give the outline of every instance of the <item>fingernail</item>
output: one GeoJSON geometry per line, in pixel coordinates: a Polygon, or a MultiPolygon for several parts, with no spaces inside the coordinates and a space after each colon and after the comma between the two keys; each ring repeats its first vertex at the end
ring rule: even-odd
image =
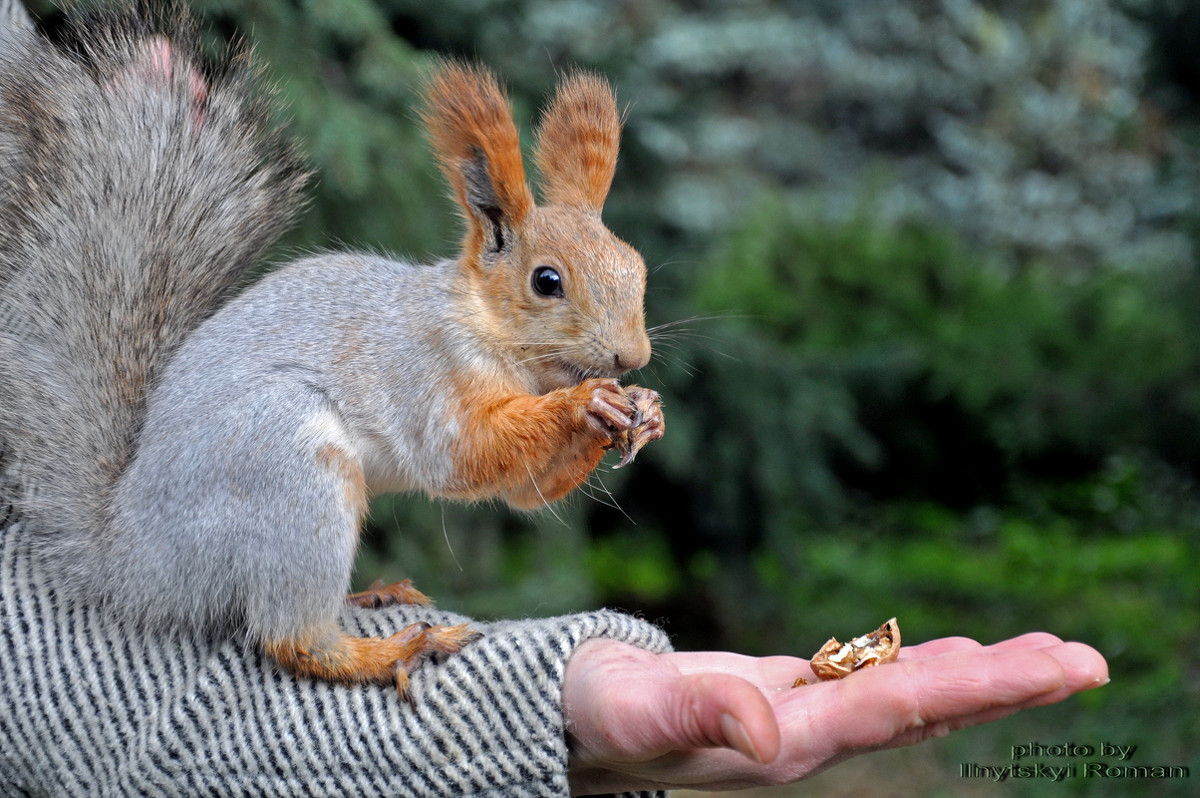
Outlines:
{"type": "Polygon", "coordinates": [[[720,724],[723,734],[728,742],[738,751],[759,764],[763,764],[763,759],[753,744],[744,726],[739,719],[728,713],[723,713],[720,718],[720,724]]]}

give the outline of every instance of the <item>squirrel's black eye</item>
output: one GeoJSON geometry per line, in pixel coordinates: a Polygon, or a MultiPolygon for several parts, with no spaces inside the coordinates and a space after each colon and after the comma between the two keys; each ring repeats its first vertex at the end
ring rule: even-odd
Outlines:
{"type": "Polygon", "coordinates": [[[559,273],[554,268],[547,266],[539,266],[533,272],[531,278],[532,287],[538,294],[549,297],[563,297],[562,279],[559,273]]]}

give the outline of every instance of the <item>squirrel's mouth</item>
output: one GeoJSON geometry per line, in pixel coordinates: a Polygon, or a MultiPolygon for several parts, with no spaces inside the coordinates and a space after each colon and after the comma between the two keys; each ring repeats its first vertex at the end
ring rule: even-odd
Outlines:
{"type": "Polygon", "coordinates": [[[548,389],[571,387],[579,384],[589,379],[602,377],[616,378],[626,372],[622,369],[605,369],[592,366],[584,366],[565,360],[551,361],[552,368],[543,376],[543,380],[554,383],[548,389]]]}
{"type": "Polygon", "coordinates": [[[572,363],[560,361],[559,365],[561,369],[567,376],[570,380],[572,384],[577,384],[598,375],[594,373],[594,369],[580,367],[572,363]]]}

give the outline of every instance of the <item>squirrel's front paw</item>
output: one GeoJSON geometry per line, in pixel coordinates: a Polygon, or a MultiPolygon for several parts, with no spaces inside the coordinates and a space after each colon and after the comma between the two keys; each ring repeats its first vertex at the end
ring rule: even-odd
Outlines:
{"type": "Polygon", "coordinates": [[[582,392],[584,400],[583,411],[588,425],[599,437],[609,439],[608,449],[614,444],[617,436],[633,428],[637,422],[638,410],[633,398],[629,396],[616,380],[608,378],[596,378],[587,380],[576,387],[576,391],[582,392]]]}
{"type": "Polygon", "coordinates": [[[613,445],[622,455],[621,461],[613,468],[620,468],[632,462],[639,450],[649,442],[663,437],[665,430],[665,420],[661,407],[662,401],[660,395],[653,390],[638,386],[630,386],[624,389],[625,395],[633,401],[636,409],[631,428],[613,436],[613,445]]]}
{"type": "Polygon", "coordinates": [[[644,445],[663,436],[665,429],[665,421],[661,408],[661,398],[657,392],[640,386],[621,387],[614,379],[592,379],[576,387],[587,394],[586,410],[591,427],[607,439],[604,448],[619,450],[622,459],[615,468],[629,464],[644,445]]]}
{"type": "Polygon", "coordinates": [[[571,390],[581,401],[579,407],[585,419],[585,427],[600,439],[604,449],[618,449],[622,458],[616,468],[629,464],[644,445],[664,436],[665,422],[661,407],[661,398],[656,391],[638,386],[623,387],[613,378],[597,378],[585,381],[571,390]]]}

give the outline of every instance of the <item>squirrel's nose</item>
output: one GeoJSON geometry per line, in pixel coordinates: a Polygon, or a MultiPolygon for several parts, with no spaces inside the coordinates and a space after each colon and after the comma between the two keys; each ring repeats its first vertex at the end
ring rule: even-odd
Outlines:
{"type": "Polygon", "coordinates": [[[614,368],[622,372],[639,369],[643,367],[649,362],[651,354],[651,345],[647,335],[643,332],[638,338],[618,348],[614,354],[614,368]]]}

